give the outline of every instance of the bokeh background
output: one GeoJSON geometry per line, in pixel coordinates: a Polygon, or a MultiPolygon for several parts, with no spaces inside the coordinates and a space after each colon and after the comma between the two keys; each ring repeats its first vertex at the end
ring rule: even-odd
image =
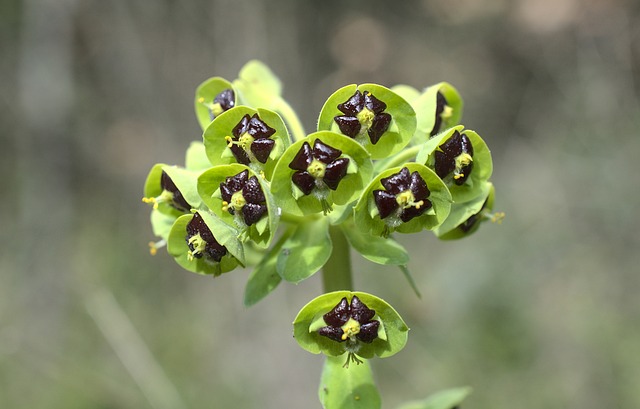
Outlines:
{"type": "Polygon", "coordinates": [[[399,238],[413,254],[410,266],[424,297],[417,299],[397,270],[370,264],[354,254],[356,288],[384,297],[399,310],[412,329],[408,346],[394,358],[373,362],[385,409],[451,386],[473,386],[466,408],[640,408],[640,301],[639,240],[640,176],[640,3],[633,0],[544,0],[274,1],[229,0],[191,1],[1,0],[0,13],[0,408],[320,408],[316,395],[322,359],[300,350],[291,336],[291,323],[299,308],[322,290],[317,276],[297,286],[284,284],[257,306],[247,310],[241,302],[248,271],[237,271],[214,279],[183,272],[164,251],[151,258],[146,244],[153,238],[148,220],[149,208],[140,202],[145,175],[155,162],[182,164],[185,147],[201,135],[192,109],[195,86],[215,74],[232,80],[244,63],[253,58],[265,61],[284,82],[284,93],[310,131],[326,96],[347,83],[407,84],[420,88],[444,80],[454,83],[466,100],[463,124],[481,133],[493,151],[498,209],[507,213],[502,226],[487,224],[473,237],[457,242],[440,242],[428,233],[399,238]]]}

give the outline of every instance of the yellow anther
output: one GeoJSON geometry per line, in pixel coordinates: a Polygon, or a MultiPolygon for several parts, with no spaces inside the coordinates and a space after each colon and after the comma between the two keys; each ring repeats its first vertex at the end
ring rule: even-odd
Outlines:
{"type": "Polygon", "coordinates": [[[464,177],[464,173],[458,173],[460,174],[455,174],[454,177],[454,179],[459,179],[464,177]]]}
{"type": "Polygon", "coordinates": [[[232,137],[230,136],[225,136],[225,139],[227,143],[227,145],[230,149],[233,146],[234,142],[232,137]]]}
{"type": "Polygon", "coordinates": [[[416,209],[420,209],[424,204],[424,202],[425,201],[421,200],[420,201],[415,203],[414,206],[416,209]]]}
{"type": "Polygon", "coordinates": [[[451,106],[445,105],[443,111],[440,118],[447,119],[451,117],[453,113],[453,109],[451,106]]]}
{"type": "Polygon", "coordinates": [[[157,250],[156,243],[154,242],[150,242],[148,243],[149,247],[149,251],[152,256],[154,256],[157,254],[157,250]]]}
{"type": "Polygon", "coordinates": [[[227,201],[223,201],[222,204],[222,209],[223,211],[227,211],[228,209],[229,203],[227,201]]]}
{"type": "Polygon", "coordinates": [[[342,340],[346,340],[348,338],[352,338],[360,332],[360,323],[352,318],[348,318],[350,319],[340,328],[343,330],[343,335],[341,336],[342,340]]]}
{"type": "Polygon", "coordinates": [[[221,103],[214,103],[210,108],[213,114],[216,116],[220,115],[224,110],[220,104],[221,103]]]}
{"type": "Polygon", "coordinates": [[[263,170],[262,171],[261,169],[259,174],[263,180],[266,180],[266,176],[263,170]]]}
{"type": "Polygon", "coordinates": [[[156,210],[158,209],[159,204],[158,200],[154,197],[149,198],[147,197],[143,197],[142,200],[142,202],[149,204],[153,204],[153,209],[156,210]]]}
{"type": "Polygon", "coordinates": [[[505,212],[497,212],[492,215],[490,220],[491,220],[492,223],[496,223],[501,224],[504,219],[506,215],[505,212]]]}
{"type": "Polygon", "coordinates": [[[198,100],[199,103],[204,103],[205,100],[204,97],[199,97],[198,100]]]}

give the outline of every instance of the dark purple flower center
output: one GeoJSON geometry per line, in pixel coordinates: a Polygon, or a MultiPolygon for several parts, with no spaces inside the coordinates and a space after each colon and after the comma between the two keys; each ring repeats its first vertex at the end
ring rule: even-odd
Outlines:
{"type": "Polygon", "coordinates": [[[439,146],[440,150],[436,150],[435,155],[435,170],[438,176],[443,179],[453,173],[453,182],[457,185],[463,185],[471,173],[473,168],[473,147],[469,138],[465,135],[455,131],[453,135],[443,144],[439,146]]]}
{"type": "Polygon", "coordinates": [[[186,241],[189,248],[189,252],[188,255],[189,259],[207,257],[216,262],[220,262],[223,256],[227,254],[227,249],[216,240],[211,231],[202,218],[199,213],[195,212],[191,221],[187,224],[186,231],[186,241]]]}
{"type": "Polygon", "coordinates": [[[205,103],[203,97],[201,100],[202,103],[206,105],[209,111],[211,122],[219,115],[235,106],[235,92],[231,89],[225,89],[219,93],[215,96],[212,103],[205,103]]]}
{"type": "Polygon", "coordinates": [[[435,120],[434,125],[430,133],[430,136],[434,136],[440,131],[444,117],[449,117],[451,114],[451,107],[447,106],[447,101],[443,94],[438,91],[436,98],[436,107],[435,120]],[[445,113],[445,108],[449,108],[447,110],[445,113]]]}
{"type": "Polygon", "coordinates": [[[296,155],[289,165],[291,169],[296,170],[292,176],[293,183],[306,195],[311,194],[315,188],[325,189],[325,185],[332,190],[336,190],[341,180],[346,176],[349,163],[349,158],[341,158],[342,151],[325,144],[321,140],[316,139],[312,148],[309,143],[305,141],[296,155]]]}
{"type": "Polygon", "coordinates": [[[226,136],[225,138],[231,151],[238,162],[243,164],[248,165],[255,160],[263,164],[268,160],[269,156],[275,145],[275,141],[269,138],[277,131],[261,120],[257,113],[250,117],[247,113],[232,130],[232,136],[226,136]]]}
{"type": "Polygon", "coordinates": [[[411,172],[404,166],[399,172],[388,177],[381,179],[381,183],[386,190],[374,190],[373,195],[381,220],[391,216],[396,216],[403,222],[407,222],[414,218],[423,214],[424,212],[432,207],[432,203],[428,199],[430,192],[424,180],[417,171],[411,172]]]}
{"type": "Polygon", "coordinates": [[[378,99],[367,91],[361,93],[358,89],[345,103],[341,103],[336,107],[345,115],[335,116],[334,120],[342,133],[354,139],[361,134],[367,133],[372,144],[376,144],[384,133],[388,130],[392,118],[390,114],[383,112],[386,108],[386,104],[378,99]]]}
{"type": "Polygon", "coordinates": [[[227,211],[233,215],[237,214],[241,216],[245,224],[249,226],[260,220],[267,212],[266,199],[259,182],[256,176],[248,177],[248,171],[245,170],[240,173],[232,177],[227,177],[224,183],[220,183],[220,188],[223,201],[223,210],[227,211]]]}
{"type": "Polygon", "coordinates": [[[170,200],[169,205],[180,211],[187,212],[192,208],[185,199],[182,194],[167,173],[163,171],[161,175],[161,179],[160,184],[163,190],[168,192],[172,195],[170,200]]]}
{"type": "Polygon", "coordinates": [[[318,330],[318,334],[329,338],[338,342],[343,342],[349,340],[350,343],[354,343],[358,340],[365,343],[371,343],[378,337],[379,321],[372,319],[375,315],[375,311],[367,307],[357,296],[353,296],[350,305],[345,296],[330,312],[324,314],[323,318],[327,326],[322,327],[318,330]]]}

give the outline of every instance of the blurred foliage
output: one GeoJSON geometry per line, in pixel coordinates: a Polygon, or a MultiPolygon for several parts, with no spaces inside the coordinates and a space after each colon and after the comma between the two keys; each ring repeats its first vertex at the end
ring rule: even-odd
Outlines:
{"type": "Polygon", "coordinates": [[[487,225],[471,238],[453,244],[425,236],[399,236],[412,255],[411,266],[424,299],[417,299],[397,270],[376,266],[355,256],[357,289],[379,295],[398,308],[412,329],[407,349],[392,359],[372,362],[387,408],[450,386],[469,385],[475,390],[464,406],[483,408],[640,408],[640,308],[638,263],[640,186],[635,163],[640,148],[640,4],[631,0],[457,0],[320,2],[225,0],[187,2],[151,1],[5,0],[0,6],[0,162],[2,199],[0,203],[0,408],[138,408],[189,407],[288,408],[313,407],[322,361],[295,347],[290,325],[296,310],[321,291],[316,278],[297,286],[283,286],[256,308],[242,308],[242,291],[248,272],[235,272],[215,280],[184,273],[167,255],[148,256],[148,208],[139,202],[145,173],[158,160],[181,164],[183,150],[200,135],[192,104],[195,86],[213,74],[231,78],[248,59],[262,59],[284,80],[284,94],[311,130],[324,100],[338,87],[352,82],[403,83],[419,87],[445,80],[455,85],[466,100],[464,123],[481,133],[493,150],[498,209],[508,213],[502,226],[487,225]]]}

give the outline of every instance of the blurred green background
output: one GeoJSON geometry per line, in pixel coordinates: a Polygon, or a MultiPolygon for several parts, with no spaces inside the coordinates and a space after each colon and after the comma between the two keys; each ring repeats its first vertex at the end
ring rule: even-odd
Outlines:
{"type": "Polygon", "coordinates": [[[469,240],[442,243],[427,233],[399,238],[414,255],[410,265],[424,299],[417,299],[397,270],[370,264],[354,254],[356,289],[375,293],[393,304],[412,328],[407,348],[393,358],[372,362],[386,409],[451,386],[471,385],[474,389],[464,408],[640,408],[639,158],[640,154],[640,3],[632,0],[545,0],[273,1],[227,0],[191,1],[3,0],[0,4],[0,243],[0,408],[319,408],[316,393],[323,358],[304,353],[291,337],[291,323],[299,308],[321,292],[319,276],[296,286],[284,284],[256,307],[245,309],[241,300],[248,271],[237,271],[215,279],[183,272],[164,251],[151,258],[146,243],[153,238],[148,220],[149,208],[140,202],[144,177],[154,162],[182,163],[185,148],[201,134],[193,112],[193,94],[198,83],[215,74],[232,80],[246,60],[264,60],[285,83],[284,93],[310,131],[325,98],[340,86],[350,83],[408,84],[420,88],[444,80],[456,85],[466,101],[463,123],[481,134],[493,151],[498,209],[508,214],[502,226],[487,224],[469,240]]]}

